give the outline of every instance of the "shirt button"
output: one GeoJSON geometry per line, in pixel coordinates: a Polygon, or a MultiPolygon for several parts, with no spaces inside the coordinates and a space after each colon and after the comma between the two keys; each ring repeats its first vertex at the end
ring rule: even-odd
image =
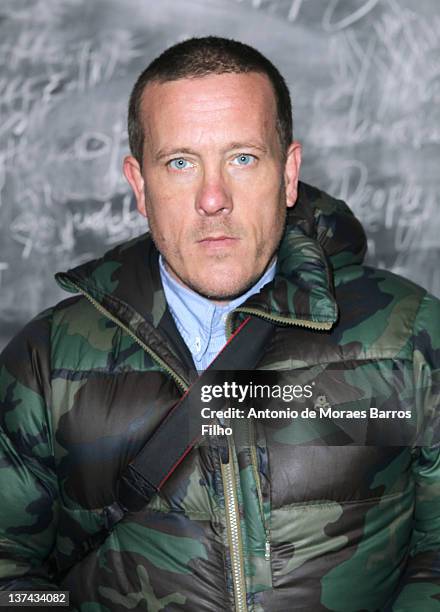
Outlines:
{"type": "Polygon", "coordinates": [[[196,337],[195,340],[195,350],[196,354],[200,352],[201,348],[201,339],[200,337],[196,337]]]}
{"type": "Polygon", "coordinates": [[[223,314],[221,318],[222,322],[225,323],[226,323],[227,319],[227,314],[223,314]]]}

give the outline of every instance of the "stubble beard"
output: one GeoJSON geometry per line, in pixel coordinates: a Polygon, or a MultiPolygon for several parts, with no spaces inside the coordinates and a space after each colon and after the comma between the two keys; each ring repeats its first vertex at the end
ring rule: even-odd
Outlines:
{"type": "MultiPolygon", "coordinates": [[[[165,240],[160,240],[160,233],[155,223],[154,215],[149,214],[149,229],[151,237],[157,249],[161,254],[167,270],[176,281],[203,297],[211,301],[221,303],[227,303],[246,293],[264,274],[274,260],[284,233],[287,215],[285,204],[279,211],[283,215],[283,219],[279,226],[277,238],[273,248],[268,254],[266,261],[262,269],[257,271],[248,279],[237,287],[222,292],[208,291],[199,283],[179,274],[170,263],[166,253],[168,249],[164,246],[165,240]]],[[[246,239],[246,229],[231,224],[229,219],[220,220],[210,220],[209,225],[203,224],[191,231],[188,238],[190,242],[196,242],[215,232],[241,239],[246,239]]],[[[257,248],[255,258],[256,262],[263,256],[266,244],[262,242],[257,248]]],[[[219,262],[228,258],[229,253],[220,253],[212,256],[213,259],[219,262]]],[[[185,262],[178,248],[172,254],[177,261],[185,262]]]]}
{"type": "Polygon", "coordinates": [[[165,258],[163,259],[168,270],[176,280],[202,297],[214,302],[222,304],[222,303],[226,304],[244,294],[253,286],[254,286],[263,275],[273,261],[276,250],[275,250],[264,268],[262,272],[258,272],[245,283],[235,290],[227,292],[218,293],[212,292],[208,292],[200,285],[191,281],[190,279],[183,279],[176,274],[165,258]]]}

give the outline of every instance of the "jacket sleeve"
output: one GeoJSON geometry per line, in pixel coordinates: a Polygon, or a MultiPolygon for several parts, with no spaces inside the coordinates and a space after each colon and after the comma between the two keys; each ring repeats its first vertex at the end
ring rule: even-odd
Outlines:
{"type": "Polygon", "coordinates": [[[391,607],[393,612],[406,612],[418,610],[425,612],[440,611],[440,426],[440,302],[428,294],[421,304],[416,323],[414,339],[414,353],[416,401],[425,416],[424,443],[429,441],[429,446],[424,446],[417,449],[413,466],[415,489],[415,503],[411,549],[405,574],[399,587],[399,591],[391,607]]]}
{"type": "Polygon", "coordinates": [[[50,311],[46,311],[27,325],[11,342],[0,357],[0,582],[0,590],[59,590],[52,577],[50,558],[55,542],[57,519],[57,481],[54,462],[52,427],[47,407],[50,403],[50,370],[49,355],[50,311]]]}

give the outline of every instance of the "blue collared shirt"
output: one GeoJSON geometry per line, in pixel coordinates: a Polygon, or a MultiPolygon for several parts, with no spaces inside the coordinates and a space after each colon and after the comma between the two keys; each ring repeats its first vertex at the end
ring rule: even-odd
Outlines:
{"type": "Polygon", "coordinates": [[[176,324],[177,328],[190,351],[195,365],[198,371],[206,369],[225,344],[227,339],[225,326],[227,315],[245,301],[248,297],[259,292],[261,288],[274,278],[276,265],[276,261],[270,266],[256,284],[244,294],[224,305],[216,304],[177,282],[166,269],[161,255],[159,261],[161,279],[168,306],[176,324]]]}

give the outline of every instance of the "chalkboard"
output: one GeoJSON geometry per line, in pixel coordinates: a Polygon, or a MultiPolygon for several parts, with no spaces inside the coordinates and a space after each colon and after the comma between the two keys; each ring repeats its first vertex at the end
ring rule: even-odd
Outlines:
{"type": "Polygon", "coordinates": [[[165,47],[188,36],[214,34],[235,38],[256,46],[278,65],[290,85],[294,103],[295,135],[304,145],[303,179],[345,199],[363,222],[369,236],[369,262],[406,275],[440,296],[439,256],[440,252],[440,174],[439,170],[440,116],[440,20],[438,0],[289,0],[68,0],[2,0],[0,11],[0,245],[0,348],[33,315],[67,295],[56,287],[52,274],[104,252],[109,246],[143,232],[146,224],[137,212],[121,170],[121,161],[128,148],[125,122],[127,99],[136,75],[165,47]]]}

